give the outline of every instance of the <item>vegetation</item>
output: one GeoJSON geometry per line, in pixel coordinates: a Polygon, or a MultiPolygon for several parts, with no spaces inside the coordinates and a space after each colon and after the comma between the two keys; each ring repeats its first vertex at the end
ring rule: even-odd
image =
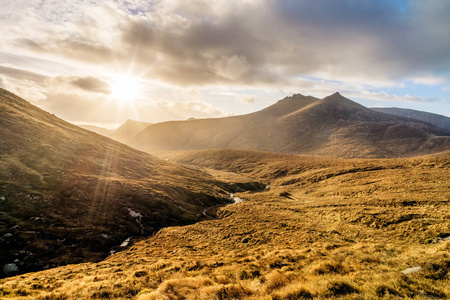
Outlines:
{"type": "Polygon", "coordinates": [[[111,256],[100,262],[65,266],[0,280],[0,295],[4,298],[31,299],[269,299],[405,299],[436,299],[450,297],[450,207],[449,152],[436,156],[394,159],[349,160],[291,156],[258,152],[226,150],[212,150],[177,153],[159,153],[164,158],[196,165],[221,178],[232,177],[233,171],[253,180],[270,183],[270,190],[235,193],[245,202],[216,209],[216,218],[185,226],[163,228],[156,234],[135,244],[127,250],[111,256]],[[415,272],[401,272],[412,267],[422,267],[415,272]]]}
{"type": "Polygon", "coordinates": [[[242,178],[234,179],[229,176],[217,181],[212,175],[193,168],[167,162],[66,122],[30,104],[24,100],[4,90],[0,90],[0,197],[0,277],[21,272],[35,271],[66,264],[102,260],[112,250],[122,250],[121,244],[126,238],[151,235],[163,227],[171,225],[183,225],[209,218],[202,213],[205,208],[230,203],[229,192],[235,190],[235,184],[244,184],[247,189],[260,189],[259,183],[243,182],[242,178]]]}

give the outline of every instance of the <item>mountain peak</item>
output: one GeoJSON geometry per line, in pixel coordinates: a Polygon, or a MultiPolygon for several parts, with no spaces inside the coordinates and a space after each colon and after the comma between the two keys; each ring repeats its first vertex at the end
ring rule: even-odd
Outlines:
{"type": "Polygon", "coordinates": [[[338,92],[336,92],[332,94],[323,98],[324,99],[347,99],[338,92]]]}
{"type": "Polygon", "coordinates": [[[271,116],[278,117],[288,114],[303,108],[320,99],[318,99],[311,96],[305,96],[299,93],[288,96],[272,105],[259,112],[266,114],[270,114],[271,116]]]}
{"type": "Polygon", "coordinates": [[[332,104],[355,109],[368,109],[363,106],[343,96],[338,92],[335,93],[323,98],[322,100],[318,102],[318,104],[322,104],[331,105],[332,104]]]}

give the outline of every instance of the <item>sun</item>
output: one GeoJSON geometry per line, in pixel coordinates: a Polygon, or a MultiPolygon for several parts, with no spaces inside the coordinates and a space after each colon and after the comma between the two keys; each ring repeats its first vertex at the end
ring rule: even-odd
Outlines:
{"type": "Polygon", "coordinates": [[[112,76],[110,81],[111,95],[114,99],[120,103],[124,103],[132,101],[138,99],[141,95],[141,90],[142,92],[140,81],[139,79],[129,75],[121,74],[116,74],[112,76]]]}

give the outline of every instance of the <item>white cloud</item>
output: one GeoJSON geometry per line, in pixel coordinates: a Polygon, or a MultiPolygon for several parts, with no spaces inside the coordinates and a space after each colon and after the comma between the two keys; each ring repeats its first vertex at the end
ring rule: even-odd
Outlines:
{"type": "Polygon", "coordinates": [[[413,83],[418,84],[426,85],[431,86],[439,85],[444,84],[447,80],[445,77],[441,76],[436,76],[431,75],[427,76],[417,77],[411,78],[411,79],[413,83]]]}
{"type": "Polygon", "coordinates": [[[248,104],[252,104],[255,103],[255,98],[253,96],[245,95],[241,95],[243,96],[239,96],[238,99],[240,102],[248,104]]]}
{"type": "Polygon", "coordinates": [[[346,94],[350,97],[361,98],[380,101],[405,102],[422,102],[426,103],[431,102],[440,101],[440,99],[429,97],[419,97],[406,94],[407,95],[402,95],[392,94],[385,92],[377,92],[365,90],[360,91],[353,91],[346,94]]]}

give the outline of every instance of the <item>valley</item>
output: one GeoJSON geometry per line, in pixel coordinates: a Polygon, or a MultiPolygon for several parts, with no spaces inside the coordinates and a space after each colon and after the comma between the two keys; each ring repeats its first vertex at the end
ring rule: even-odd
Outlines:
{"type": "Polygon", "coordinates": [[[286,155],[242,150],[204,150],[157,153],[160,157],[194,167],[222,178],[244,177],[270,184],[270,190],[235,193],[244,202],[217,209],[216,218],[189,225],[163,228],[153,236],[136,243],[126,250],[111,256],[100,262],[65,266],[37,273],[31,273],[1,280],[0,296],[21,299],[125,299],[327,299],[341,297],[346,299],[407,298],[415,299],[444,298],[450,296],[449,284],[450,258],[449,180],[450,156],[448,152],[425,157],[390,159],[341,159],[286,155]]]}

